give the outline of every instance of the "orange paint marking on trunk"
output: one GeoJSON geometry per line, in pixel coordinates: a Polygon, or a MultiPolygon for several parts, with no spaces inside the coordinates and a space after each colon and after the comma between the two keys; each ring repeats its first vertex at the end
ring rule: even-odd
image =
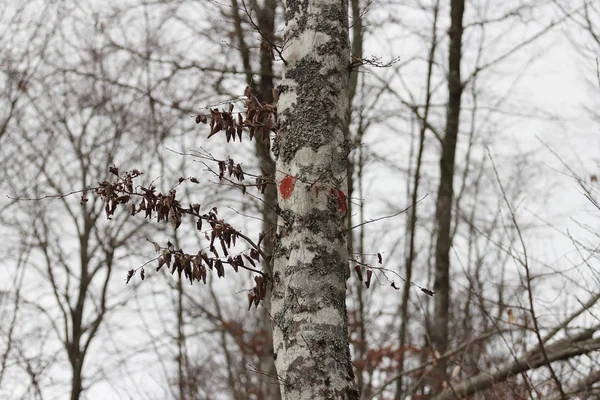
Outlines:
{"type": "Polygon", "coordinates": [[[345,214],[347,211],[347,198],[344,192],[338,189],[331,189],[331,194],[337,199],[338,205],[338,209],[339,209],[341,213],[345,214]]]}
{"type": "Polygon", "coordinates": [[[279,189],[280,193],[281,196],[284,200],[289,198],[292,194],[294,190],[294,186],[296,178],[292,177],[294,176],[286,175],[288,176],[284,177],[279,185],[279,189]]]}

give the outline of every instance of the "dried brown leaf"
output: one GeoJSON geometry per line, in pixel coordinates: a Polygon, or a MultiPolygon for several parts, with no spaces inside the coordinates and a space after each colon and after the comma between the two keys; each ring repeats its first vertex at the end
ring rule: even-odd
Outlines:
{"type": "Polygon", "coordinates": [[[366,287],[368,288],[370,287],[371,279],[373,273],[371,269],[367,270],[367,278],[365,282],[366,287]]]}
{"type": "Polygon", "coordinates": [[[217,274],[219,278],[224,277],[225,275],[225,273],[223,265],[221,260],[217,259],[216,261],[215,268],[217,270],[217,274]]]}
{"type": "Polygon", "coordinates": [[[254,295],[251,291],[249,294],[248,292],[248,311],[249,311],[254,301],[254,295]]]}
{"type": "Polygon", "coordinates": [[[461,370],[461,366],[460,365],[456,365],[453,369],[451,375],[452,378],[456,378],[459,374],[461,370]]]}
{"type": "Polygon", "coordinates": [[[156,253],[159,253],[161,251],[161,247],[160,246],[157,242],[151,241],[150,241],[153,245],[156,253]]]}
{"type": "Polygon", "coordinates": [[[359,265],[356,265],[355,268],[354,268],[359,280],[362,281],[363,279],[361,268],[359,265]]]}
{"type": "Polygon", "coordinates": [[[516,320],[516,318],[512,309],[513,308],[509,308],[507,309],[508,321],[509,325],[512,325],[516,320]]]}
{"type": "Polygon", "coordinates": [[[135,272],[135,271],[136,270],[132,269],[128,271],[126,281],[126,283],[127,285],[133,276],[135,272]]]}
{"type": "Polygon", "coordinates": [[[253,267],[256,267],[256,265],[254,261],[253,259],[248,256],[249,255],[244,254],[243,255],[250,263],[253,267]]]}

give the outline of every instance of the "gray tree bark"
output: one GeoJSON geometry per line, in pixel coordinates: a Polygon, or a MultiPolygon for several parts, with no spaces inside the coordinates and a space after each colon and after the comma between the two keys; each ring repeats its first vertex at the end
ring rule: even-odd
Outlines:
{"type": "MultiPolygon", "coordinates": [[[[455,167],[455,158],[461,103],[462,87],[460,67],[462,48],[463,17],[465,4],[465,0],[451,0],[451,25],[448,32],[450,39],[449,47],[448,102],[446,113],[446,124],[445,135],[442,141],[440,164],[440,180],[436,208],[437,239],[436,243],[435,274],[434,282],[435,300],[433,328],[431,334],[432,343],[435,350],[442,354],[446,351],[448,344],[448,339],[450,288],[450,266],[449,255],[452,242],[451,229],[453,194],[453,183],[455,167]]],[[[445,359],[440,359],[435,370],[433,386],[434,393],[440,391],[443,386],[443,382],[447,380],[445,359]]]]}
{"type": "Polygon", "coordinates": [[[350,357],[345,299],[348,252],[344,233],[347,201],[344,193],[348,150],[346,135],[349,102],[350,54],[348,32],[348,1],[312,0],[289,0],[287,4],[283,56],[285,60],[284,77],[279,88],[278,117],[280,126],[277,141],[276,181],[280,211],[274,265],[272,303],[275,362],[280,380],[282,399],[358,399],[350,357]]]}

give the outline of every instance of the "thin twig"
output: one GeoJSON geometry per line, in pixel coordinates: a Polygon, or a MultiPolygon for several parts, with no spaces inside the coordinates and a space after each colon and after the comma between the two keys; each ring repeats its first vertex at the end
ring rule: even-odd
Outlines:
{"type": "MultiPolygon", "coordinates": [[[[358,227],[383,220],[386,219],[393,218],[407,211],[415,205],[411,203],[411,205],[404,209],[394,214],[381,217],[368,220],[341,231],[340,233],[344,233],[348,231],[352,230],[358,227]]],[[[425,194],[422,198],[415,203],[416,204],[417,204],[423,200],[429,195],[425,194]]]]}
{"type": "Polygon", "coordinates": [[[511,206],[501,181],[493,158],[489,147],[486,147],[492,166],[494,173],[505,203],[511,216],[511,219],[516,230],[523,250],[523,259],[519,259],[519,261],[525,270],[526,276],[526,280],[530,310],[534,326],[534,331],[537,338],[540,350],[549,371],[557,387],[562,399],[566,400],[567,398],[561,383],[550,362],[539,327],[537,317],[535,311],[531,283],[531,279],[528,261],[527,251],[524,239],[518,223],[517,222],[515,213],[511,206]]]}

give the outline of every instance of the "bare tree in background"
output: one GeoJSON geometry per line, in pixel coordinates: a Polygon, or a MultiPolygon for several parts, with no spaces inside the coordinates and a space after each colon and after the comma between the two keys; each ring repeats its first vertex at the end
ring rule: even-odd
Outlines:
{"type": "MultiPolygon", "coordinates": [[[[113,165],[134,163],[140,168],[152,159],[154,144],[164,137],[169,121],[152,103],[151,95],[147,104],[139,104],[136,91],[125,85],[119,86],[111,83],[135,79],[138,64],[105,46],[107,42],[97,39],[109,29],[102,21],[92,25],[78,23],[77,18],[91,18],[77,6],[54,7],[49,5],[44,11],[45,25],[40,26],[52,28],[52,37],[44,36],[43,30],[33,32],[31,43],[42,42],[43,50],[20,63],[30,62],[35,67],[23,67],[7,59],[5,64],[8,81],[7,101],[20,108],[12,108],[3,125],[3,164],[7,178],[3,188],[22,201],[13,201],[4,212],[5,227],[22,236],[30,245],[28,261],[22,266],[25,285],[24,289],[14,288],[24,307],[36,309],[41,318],[27,323],[40,326],[49,325],[54,335],[61,343],[71,374],[69,385],[70,399],[79,399],[95,382],[93,376],[107,373],[97,364],[89,359],[109,313],[115,313],[128,299],[127,293],[111,285],[122,280],[122,273],[134,252],[128,247],[130,242],[142,240],[144,221],[129,222],[123,214],[108,225],[104,220],[107,210],[99,199],[88,199],[83,192],[80,198],[62,196],[76,189],[93,186],[106,177],[106,171],[113,165]],[[27,76],[14,80],[16,66],[27,69],[27,76]],[[44,202],[33,203],[21,200],[28,198],[46,198],[44,202]],[[18,99],[12,95],[20,92],[25,95],[18,99]]],[[[46,390],[42,385],[39,395],[46,390]]],[[[20,18],[28,15],[24,10],[20,18]]]]}
{"type": "MultiPolygon", "coordinates": [[[[450,259],[452,208],[454,192],[453,186],[455,170],[455,158],[459,126],[459,119],[463,86],[461,79],[461,59],[462,47],[463,19],[465,4],[464,0],[452,0],[450,13],[451,17],[451,25],[448,32],[450,39],[449,45],[448,98],[445,133],[442,142],[440,165],[440,176],[436,207],[437,238],[436,245],[434,289],[436,293],[431,335],[434,349],[440,353],[444,353],[448,348],[449,332],[448,328],[450,319],[450,259]]],[[[434,378],[440,386],[434,387],[434,392],[439,392],[442,382],[447,381],[446,370],[446,360],[440,358],[434,378]]]]}

